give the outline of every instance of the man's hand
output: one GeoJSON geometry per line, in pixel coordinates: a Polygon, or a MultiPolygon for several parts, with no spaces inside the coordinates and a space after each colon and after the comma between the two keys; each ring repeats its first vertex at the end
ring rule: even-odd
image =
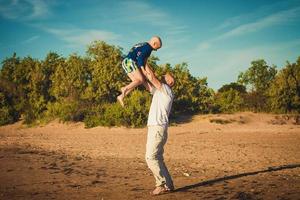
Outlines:
{"type": "Polygon", "coordinates": [[[153,81],[153,77],[151,73],[147,71],[145,71],[146,76],[149,81],[153,81]]]}
{"type": "Polygon", "coordinates": [[[147,71],[146,71],[144,67],[141,67],[142,72],[146,77],[149,81],[151,77],[151,74],[147,71]]]}

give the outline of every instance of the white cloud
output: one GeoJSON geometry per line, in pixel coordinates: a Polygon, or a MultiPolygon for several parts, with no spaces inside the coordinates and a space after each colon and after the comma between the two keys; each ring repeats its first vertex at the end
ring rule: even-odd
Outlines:
{"type": "Polygon", "coordinates": [[[291,9],[280,11],[276,13],[269,15],[265,17],[261,18],[254,22],[248,23],[243,24],[224,33],[216,37],[200,43],[197,47],[198,50],[204,50],[210,47],[217,41],[218,41],[247,34],[259,31],[273,26],[285,24],[285,25],[292,22],[296,22],[300,21],[300,7],[296,7],[291,9]]]}
{"type": "Polygon", "coordinates": [[[192,54],[185,57],[184,59],[191,61],[191,69],[192,73],[198,75],[203,76],[207,76],[208,80],[209,86],[216,89],[222,86],[223,84],[231,82],[236,81],[239,72],[245,71],[250,65],[252,60],[263,59],[270,65],[274,64],[279,68],[284,66],[287,59],[293,63],[299,55],[300,42],[300,38],[294,40],[283,42],[278,42],[270,44],[260,45],[255,46],[236,49],[229,49],[225,51],[217,48],[210,51],[197,51],[192,54]]]}
{"type": "Polygon", "coordinates": [[[174,17],[172,17],[166,12],[161,9],[150,4],[144,1],[138,1],[134,0],[136,1],[122,1],[119,6],[119,9],[117,10],[118,16],[119,14],[118,20],[127,23],[141,23],[141,22],[145,23],[145,27],[150,25],[155,26],[164,30],[164,32],[168,35],[177,35],[186,32],[188,27],[185,25],[183,25],[174,20],[174,17]]]}
{"type": "Polygon", "coordinates": [[[207,49],[211,47],[211,42],[204,42],[200,43],[197,47],[197,50],[203,50],[207,49]]]}
{"type": "Polygon", "coordinates": [[[299,22],[300,11],[300,7],[296,7],[296,8],[291,9],[278,12],[274,14],[270,15],[255,22],[250,23],[241,25],[225,33],[219,37],[217,38],[220,39],[224,39],[230,37],[241,35],[249,33],[258,31],[268,27],[282,24],[298,20],[299,22]]]}
{"type": "Polygon", "coordinates": [[[44,0],[13,0],[8,2],[5,0],[0,0],[0,15],[5,18],[8,19],[18,20],[22,21],[39,19],[47,17],[51,14],[50,5],[51,4],[44,0]]]}
{"type": "Polygon", "coordinates": [[[293,0],[287,0],[283,1],[280,1],[269,4],[264,5],[260,7],[256,8],[252,12],[246,13],[226,19],[225,21],[215,28],[216,31],[220,31],[220,30],[234,27],[239,25],[242,23],[254,21],[260,18],[266,17],[268,13],[273,13],[277,10],[285,10],[290,7],[297,7],[298,3],[293,0]]]}
{"type": "MultiPolygon", "coordinates": [[[[51,7],[56,4],[56,0],[51,1],[41,0],[12,0],[8,2],[5,0],[0,0],[0,15],[4,18],[22,22],[28,25],[44,31],[54,35],[60,39],[68,43],[69,46],[79,46],[86,45],[95,40],[104,40],[108,42],[114,42],[120,36],[112,32],[103,30],[95,29],[84,29],[75,27],[70,24],[65,24],[64,28],[50,28],[50,26],[46,24],[37,24],[35,20],[39,20],[48,17],[52,14],[51,7]]],[[[27,44],[39,38],[39,36],[34,36],[20,43],[27,44]]]]}
{"type": "Polygon", "coordinates": [[[26,1],[30,2],[33,7],[32,6],[33,13],[27,17],[30,19],[33,19],[41,17],[49,16],[50,14],[50,10],[49,6],[45,1],[39,0],[28,0],[26,1]]]}
{"type": "Polygon", "coordinates": [[[130,22],[146,22],[150,24],[155,25],[161,26],[168,25],[168,21],[166,21],[168,17],[164,12],[158,9],[153,7],[149,4],[143,1],[124,1],[120,3],[119,15],[120,14],[121,15],[121,19],[130,22]]]}
{"type": "Polygon", "coordinates": [[[66,42],[71,46],[79,46],[86,45],[90,43],[95,40],[102,40],[110,42],[113,42],[119,38],[119,35],[116,34],[112,32],[102,30],[94,29],[90,29],[70,28],[54,28],[42,27],[43,30],[56,36],[60,39],[66,42]]]}
{"type": "Polygon", "coordinates": [[[22,44],[29,44],[34,41],[38,39],[39,38],[41,37],[38,35],[34,35],[36,36],[33,36],[23,41],[22,44]]]}

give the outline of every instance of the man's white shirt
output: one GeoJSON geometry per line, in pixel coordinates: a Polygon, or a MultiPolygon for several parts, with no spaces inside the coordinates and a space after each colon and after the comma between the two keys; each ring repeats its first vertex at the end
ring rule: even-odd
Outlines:
{"type": "Polygon", "coordinates": [[[170,87],[166,84],[162,83],[162,84],[160,89],[156,89],[155,87],[152,88],[151,93],[153,95],[151,104],[149,112],[148,121],[147,125],[150,126],[154,126],[158,125],[163,126],[167,126],[169,121],[168,118],[171,109],[174,96],[170,87]]]}

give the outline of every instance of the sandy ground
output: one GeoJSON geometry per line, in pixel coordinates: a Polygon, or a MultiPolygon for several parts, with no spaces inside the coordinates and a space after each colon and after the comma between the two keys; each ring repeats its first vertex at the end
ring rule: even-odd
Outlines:
{"type": "Polygon", "coordinates": [[[273,115],[248,113],[240,113],[232,115],[208,115],[196,116],[189,122],[175,125],[169,128],[169,139],[165,149],[165,160],[173,177],[176,191],[172,193],[155,197],[150,197],[149,193],[154,187],[154,179],[146,165],[144,158],[147,129],[111,128],[98,127],[90,129],[85,129],[82,123],[63,124],[56,122],[40,127],[27,128],[20,122],[10,125],[0,127],[0,199],[97,199],[101,200],[112,199],[237,199],[245,200],[260,199],[273,199],[300,199],[300,125],[294,125],[293,121],[273,115]],[[212,123],[211,121],[230,122],[226,124],[212,123]]]}

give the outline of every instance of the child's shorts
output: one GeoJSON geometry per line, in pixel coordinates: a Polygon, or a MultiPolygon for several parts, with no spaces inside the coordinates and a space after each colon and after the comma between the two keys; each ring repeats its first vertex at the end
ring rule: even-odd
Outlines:
{"type": "Polygon", "coordinates": [[[125,58],[122,62],[122,68],[125,70],[126,74],[130,73],[138,69],[138,67],[136,63],[130,58],[125,58]]]}

